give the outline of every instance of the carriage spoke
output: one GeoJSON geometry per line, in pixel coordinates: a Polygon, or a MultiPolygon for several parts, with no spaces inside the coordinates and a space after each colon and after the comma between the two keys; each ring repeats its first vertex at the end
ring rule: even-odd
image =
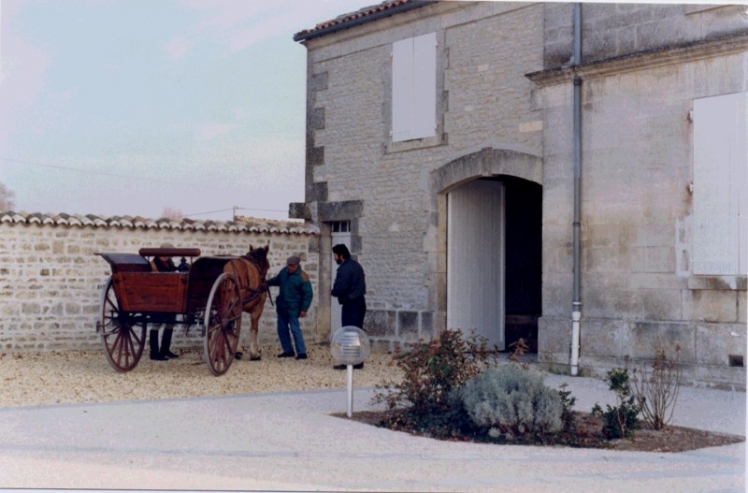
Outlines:
{"type": "Polygon", "coordinates": [[[141,321],[137,323],[131,314],[120,312],[112,284],[111,278],[106,286],[102,299],[100,334],[101,340],[105,350],[105,354],[111,366],[120,372],[125,372],[134,368],[142,355],[145,344],[145,324],[141,321]]]}
{"type": "Polygon", "coordinates": [[[211,291],[206,309],[206,329],[205,350],[207,362],[211,371],[215,375],[220,375],[226,372],[233,361],[240,329],[241,303],[238,284],[235,277],[230,274],[222,274],[216,281],[211,291]]]}

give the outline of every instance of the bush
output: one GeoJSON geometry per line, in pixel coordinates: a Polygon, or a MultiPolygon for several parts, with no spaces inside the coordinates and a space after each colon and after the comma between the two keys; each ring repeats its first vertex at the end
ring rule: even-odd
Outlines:
{"type": "Polygon", "coordinates": [[[404,377],[400,383],[391,383],[377,387],[373,402],[386,402],[388,409],[403,409],[403,413],[398,414],[398,419],[407,419],[418,428],[425,429],[438,433],[445,432],[450,428],[459,427],[466,417],[454,392],[470,379],[477,375],[487,366],[490,354],[497,352],[497,348],[489,348],[486,339],[476,335],[464,336],[461,330],[444,330],[434,339],[427,343],[421,342],[409,345],[406,351],[396,351],[392,362],[403,371],[404,377]]]}
{"type": "Polygon", "coordinates": [[[603,433],[609,439],[628,437],[632,436],[632,431],[639,426],[640,422],[638,416],[642,408],[633,394],[629,382],[628,369],[613,369],[607,373],[606,381],[609,383],[609,389],[615,391],[618,405],[614,407],[607,405],[606,412],[597,404],[592,408],[592,413],[603,419],[603,433]]]}
{"type": "Polygon", "coordinates": [[[644,367],[640,369],[634,368],[634,393],[641,408],[644,421],[655,430],[660,430],[666,427],[672,418],[681,385],[681,370],[678,364],[680,346],[675,345],[676,356],[674,361],[668,358],[664,349],[656,348],[655,357],[650,368],[644,367]]]}
{"type": "Polygon", "coordinates": [[[557,432],[563,428],[563,415],[565,407],[558,391],[545,386],[542,376],[524,371],[517,363],[490,368],[466,383],[460,394],[465,410],[476,425],[488,430],[489,435],[493,437],[504,435],[515,437],[535,433],[557,432]]]}

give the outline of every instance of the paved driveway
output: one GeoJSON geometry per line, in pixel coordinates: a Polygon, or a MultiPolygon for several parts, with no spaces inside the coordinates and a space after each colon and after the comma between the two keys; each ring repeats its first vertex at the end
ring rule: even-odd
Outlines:
{"type": "MultiPolygon", "coordinates": [[[[330,491],[585,492],[744,492],[745,482],[745,443],[676,454],[443,442],[380,429],[329,415],[346,410],[346,391],[301,392],[156,401],[69,405],[0,409],[0,488],[59,488],[302,491],[330,491]]],[[[745,393],[684,388],[677,408],[676,424],[745,435],[745,393]]],[[[576,410],[588,410],[596,403],[613,402],[605,384],[594,379],[547,376],[548,383],[555,387],[566,381],[577,400],[576,410]]],[[[354,411],[369,407],[370,389],[355,392],[354,411]]]]}

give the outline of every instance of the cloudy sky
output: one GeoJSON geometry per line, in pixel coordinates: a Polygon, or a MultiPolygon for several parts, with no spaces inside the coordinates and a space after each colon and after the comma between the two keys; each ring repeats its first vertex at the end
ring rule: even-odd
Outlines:
{"type": "Polygon", "coordinates": [[[367,0],[0,0],[0,181],[15,192],[15,211],[157,217],[168,207],[197,219],[230,220],[232,206],[240,207],[239,214],[270,218],[286,218],[289,202],[303,202],[306,48],[292,40],[293,34],[328,19],[380,2],[367,0]]]}

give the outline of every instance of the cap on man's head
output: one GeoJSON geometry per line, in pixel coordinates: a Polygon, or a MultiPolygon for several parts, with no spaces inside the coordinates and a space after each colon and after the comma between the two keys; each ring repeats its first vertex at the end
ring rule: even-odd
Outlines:
{"type": "Polygon", "coordinates": [[[160,248],[167,248],[174,249],[175,247],[170,243],[166,242],[161,244],[160,248]]]}
{"type": "Polygon", "coordinates": [[[294,255],[295,256],[292,256],[288,257],[287,261],[287,265],[289,266],[293,265],[297,265],[300,263],[300,259],[299,257],[294,255]]]}

